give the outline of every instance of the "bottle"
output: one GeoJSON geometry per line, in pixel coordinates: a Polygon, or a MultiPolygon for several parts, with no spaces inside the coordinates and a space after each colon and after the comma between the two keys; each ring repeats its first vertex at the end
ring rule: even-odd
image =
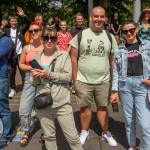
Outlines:
{"type": "Polygon", "coordinates": [[[118,107],[118,103],[112,103],[112,106],[113,112],[118,112],[119,111],[118,107]]]}

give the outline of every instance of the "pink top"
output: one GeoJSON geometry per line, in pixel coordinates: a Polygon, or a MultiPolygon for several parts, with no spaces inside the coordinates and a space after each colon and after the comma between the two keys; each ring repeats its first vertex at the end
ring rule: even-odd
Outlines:
{"type": "Polygon", "coordinates": [[[59,49],[63,51],[67,51],[69,46],[69,42],[71,41],[72,37],[72,35],[68,32],[67,31],[64,37],[63,34],[61,32],[57,32],[58,45],[59,49]]]}
{"type": "Polygon", "coordinates": [[[29,45],[29,47],[27,51],[27,56],[26,57],[25,64],[28,66],[30,66],[29,62],[33,59],[33,57],[40,51],[33,50],[31,49],[31,45],[29,45]]]}

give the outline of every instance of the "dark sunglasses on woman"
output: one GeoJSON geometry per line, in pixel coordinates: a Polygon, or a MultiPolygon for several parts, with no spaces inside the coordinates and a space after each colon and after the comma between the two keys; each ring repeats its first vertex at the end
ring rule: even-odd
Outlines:
{"type": "Polygon", "coordinates": [[[137,28],[132,28],[128,30],[122,30],[122,33],[125,35],[127,35],[129,31],[132,35],[135,31],[136,29],[137,28]]]}
{"type": "Polygon", "coordinates": [[[41,31],[41,29],[35,29],[31,30],[28,30],[29,34],[32,34],[34,32],[35,33],[39,33],[37,32],[41,31]]]}
{"type": "Polygon", "coordinates": [[[50,36],[42,36],[42,38],[44,42],[48,42],[50,40],[52,42],[56,42],[57,41],[57,37],[53,36],[49,37],[50,36]]]}

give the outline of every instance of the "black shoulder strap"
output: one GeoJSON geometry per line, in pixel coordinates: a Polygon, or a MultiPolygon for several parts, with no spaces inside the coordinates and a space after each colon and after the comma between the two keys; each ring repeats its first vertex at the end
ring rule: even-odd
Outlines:
{"type": "Polygon", "coordinates": [[[83,31],[79,32],[77,36],[78,44],[78,59],[80,55],[80,45],[82,37],[82,32],[83,31]]]}
{"type": "Polygon", "coordinates": [[[51,72],[54,72],[55,65],[56,61],[56,59],[54,59],[52,63],[51,72]]]}
{"type": "Polygon", "coordinates": [[[111,44],[111,51],[112,49],[112,37],[109,31],[107,30],[105,30],[109,40],[111,44]]]}

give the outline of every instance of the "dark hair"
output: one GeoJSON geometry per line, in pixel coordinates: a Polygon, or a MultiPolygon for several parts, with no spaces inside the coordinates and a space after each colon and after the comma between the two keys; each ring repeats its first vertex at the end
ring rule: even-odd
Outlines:
{"type": "Polygon", "coordinates": [[[57,37],[57,31],[53,28],[45,27],[47,28],[44,28],[43,32],[42,30],[42,36],[55,37],[57,37]]]}
{"type": "Polygon", "coordinates": [[[12,15],[8,17],[8,21],[10,21],[12,19],[17,19],[18,21],[18,16],[14,15],[12,15]]]}
{"type": "Polygon", "coordinates": [[[128,20],[124,23],[123,28],[125,25],[132,24],[136,27],[137,27],[137,24],[132,20],[128,20]]]}
{"type": "MultiPolygon", "coordinates": [[[[139,18],[139,22],[142,22],[145,16],[146,12],[150,12],[150,9],[149,11],[150,8],[146,8],[141,12],[141,14],[139,18]]],[[[150,20],[149,18],[149,22],[150,24],[150,20]]]]}

